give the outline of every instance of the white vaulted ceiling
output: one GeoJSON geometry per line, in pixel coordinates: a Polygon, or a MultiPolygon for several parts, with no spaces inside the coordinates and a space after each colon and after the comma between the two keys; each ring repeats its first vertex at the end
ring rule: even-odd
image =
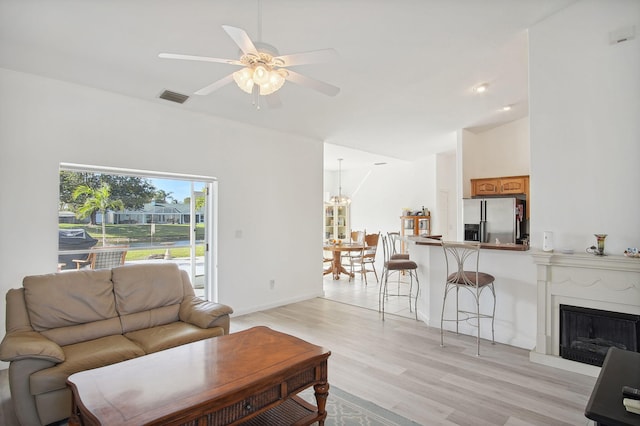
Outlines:
{"type": "MultiPolygon", "coordinates": [[[[40,75],[203,113],[310,137],[332,144],[406,161],[448,148],[441,141],[457,129],[489,127],[528,115],[527,68],[527,28],[576,0],[261,0],[262,40],[277,47],[282,55],[331,47],[340,55],[336,62],[297,66],[295,71],[342,88],[336,98],[287,82],[279,92],[283,105],[280,109],[254,109],[250,97],[232,83],[204,97],[192,93],[238,68],[227,64],[158,59],[158,52],[168,52],[238,59],[238,48],[222,29],[222,24],[244,28],[254,41],[258,35],[258,0],[0,0],[0,67],[40,75]],[[166,89],[193,96],[182,106],[157,98],[166,89]],[[470,90],[481,83],[489,83],[489,91],[480,97],[470,90]],[[512,105],[511,112],[500,111],[504,105],[512,105]]],[[[339,149],[329,152],[328,169],[332,167],[339,149]]]]}

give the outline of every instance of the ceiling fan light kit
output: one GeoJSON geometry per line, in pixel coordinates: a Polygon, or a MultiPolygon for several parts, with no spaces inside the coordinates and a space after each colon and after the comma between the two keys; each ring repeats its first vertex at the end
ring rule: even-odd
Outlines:
{"type": "MultiPolygon", "coordinates": [[[[337,56],[335,50],[327,49],[280,56],[276,48],[265,43],[252,41],[244,30],[239,28],[223,25],[223,29],[238,46],[241,52],[240,60],[227,59],[168,53],[159,53],[160,58],[222,63],[242,66],[243,68],[195,92],[198,95],[206,95],[233,81],[237,84],[240,89],[249,94],[274,97],[287,80],[296,84],[316,90],[328,96],[336,96],[341,89],[330,84],[304,76],[285,67],[329,61],[337,56]]],[[[271,105],[279,105],[279,101],[274,101],[271,105]]]]}
{"type": "MultiPolygon", "coordinates": [[[[274,57],[269,53],[265,52],[258,52],[258,56],[251,54],[246,54],[241,57],[240,62],[246,66],[240,70],[233,73],[233,78],[240,89],[247,93],[252,94],[254,84],[260,87],[259,94],[264,96],[273,94],[283,86],[288,75],[286,70],[276,68],[285,64],[280,58],[274,57]]],[[[266,46],[277,53],[274,47],[266,46]]],[[[255,43],[257,47],[265,44],[255,43]]]]}

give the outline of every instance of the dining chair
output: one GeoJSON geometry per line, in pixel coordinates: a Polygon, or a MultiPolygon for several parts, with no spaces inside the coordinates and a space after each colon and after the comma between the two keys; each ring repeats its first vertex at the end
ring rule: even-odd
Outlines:
{"type": "Polygon", "coordinates": [[[358,266],[361,275],[365,282],[365,285],[368,285],[367,278],[367,272],[373,272],[376,278],[376,283],[380,282],[379,281],[375,267],[375,261],[380,234],[381,233],[375,234],[366,234],[364,238],[364,247],[362,251],[350,258],[351,264],[351,274],[355,274],[355,266],[358,266]],[[371,265],[371,269],[367,269],[367,265],[371,265]]]}
{"type": "Polygon", "coordinates": [[[496,297],[494,286],[495,277],[479,270],[480,248],[480,243],[447,242],[442,240],[441,244],[444,250],[446,266],[446,276],[441,318],[441,346],[444,347],[444,321],[456,321],[456,334],[460,333],[458,325],[462,321],[466,321],[472,326],[477,328],[476,347],[476,355],[480,356],[480,319],[491,319],[492,344],[495,344],[495,336],[494,325],[495,319],[496,297]],[[493,299],[493,309],[491,314],[480,313],[480,296],[485,288],[489,289],[493,299]],[[449,292],[455,289],[456,299],[456,318],[446,319],[445,314],[446,303],[449,292]],[[459,295],[460,289],[466,290],[472,295],[475,309],[472,311],[459,308],[459,295]],[[470,321],[476,320],[475,325],[470,321]],[[459,318],[461,313],[464,318],[459,318]]]}
{"type": "MultiPolygon", "coordinates": [[[[350,244],[364,244],[365,231],[351,231],[350,236],[350,244]]],[[[342,263],[346,265],[347,263],[351,264],[352,257],[357,257],[363,254],[359,251],[346,251],[341,254],[342,263]]]]}
{"type": "Polygon", "coordinates": [[[365,231],[351,231],[350,237],[352,243],[364,243],[365,231]]]}
{"type": "Polygon", "coordinates": [[[418,318],[417,305],[418,297],[420,293],[420,289],[418,275],[418,266],[416,262],[409,259],[391,259],[391,255],[392,249],[390,239],[384,235],[382,237],[383,256],[384,255],[383,276],[379,291],[379,310],[382,314],[382,320],[384,320],[385,312],[385,302],[390,296],[395,297],[408,297],[409,303],[409,311],[411,312],[415,311],[416,321],[418,318]],[[400,293],[400,287],[398,287],[398,293],[390,295],[388,291],[388,283],[389,275],[393,273],[405,273],[409,278],[409,287],[407,293],[400,293]],[[414,278],[416,282],[416,289],[414,301],[414,309],[412,310],[413,284],[414,278]]]}

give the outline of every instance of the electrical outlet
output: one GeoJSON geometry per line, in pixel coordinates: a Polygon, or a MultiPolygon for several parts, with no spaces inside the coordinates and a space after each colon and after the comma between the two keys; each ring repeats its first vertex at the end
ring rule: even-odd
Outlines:
{"type": "Polygon", "coordinates": [[[272,279],[269,281],[269,285],[270,289],[274,289],[275,287],[275,281],[276,280],[272,279]]]}

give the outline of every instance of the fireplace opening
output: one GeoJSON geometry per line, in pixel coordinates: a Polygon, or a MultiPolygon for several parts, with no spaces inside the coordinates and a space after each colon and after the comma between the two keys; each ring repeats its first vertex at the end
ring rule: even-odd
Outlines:
{"type": "Polygon", "coordinates": [[[625,350],[640,352],[638,343],[640,339],[640,315],[628,314],[560,304],[560,357],[597,366],[602,366],[605,357],[609,348],[613,346],[625,350]]]}

